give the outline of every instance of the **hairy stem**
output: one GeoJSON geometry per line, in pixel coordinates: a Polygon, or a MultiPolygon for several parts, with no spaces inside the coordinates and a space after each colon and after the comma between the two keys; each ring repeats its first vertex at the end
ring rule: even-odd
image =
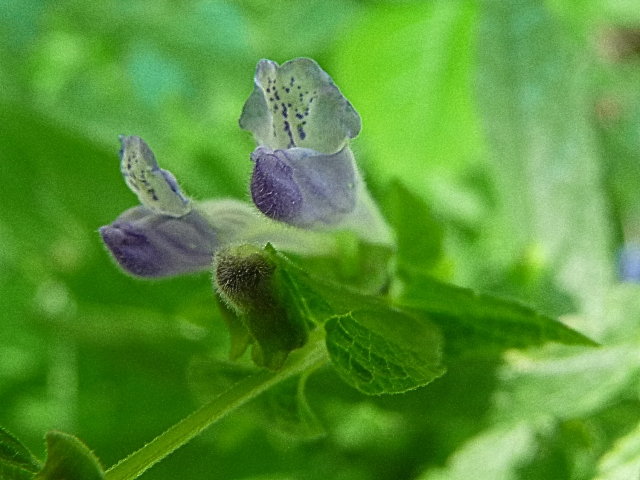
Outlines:
{"type": "Polygon", "coordinates": [[[326,351],[322,329],[317,329],[311,336],[306,346],[299,350],[292,353],[282,369],[276,372],[268,371],[262,371],[241,381],[193,413],[176,424],[147,444],[109,469],[105,475],[105,480],[132,480],[138,477],[151,467],[191,440],[208,427],[276,384],[295,375],[318,367],[327,361],[326,351]]]}

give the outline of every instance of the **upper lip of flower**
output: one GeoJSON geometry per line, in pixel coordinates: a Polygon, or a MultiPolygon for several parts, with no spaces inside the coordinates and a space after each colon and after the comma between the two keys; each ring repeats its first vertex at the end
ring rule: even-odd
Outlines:
{"type": "Polygon", "coordinates": [[[168,171],[160,168],[153,153],[147,144],[140,137],[120,135],[121,147],[120,153],[121,163],[121,171],[129,188],[137,195],[142,205],[155,212],[175,217],[179,217],[191,212],[191,202],[182,192],[174,176],[168,171]]]}
{"type": "Polygon", "coordinates": [[[258,63],[254,79],[254,89],[244,106],[240,121],[241,128],[252,132],[258,144],[274,149],[281,149],[297,147],[309,148],[325,154],[331,154],[341,150],[349,139],[357,136],[361,127],[359,115],[333,82],[330,76],[313,60],[306,58],[296,58],[281,65],[269,60],[262,60],[258,63]]]}

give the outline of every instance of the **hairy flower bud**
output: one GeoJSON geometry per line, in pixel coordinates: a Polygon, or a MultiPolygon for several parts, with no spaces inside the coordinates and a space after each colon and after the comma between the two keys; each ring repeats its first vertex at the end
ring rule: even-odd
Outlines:
{"type": "Polygon", "coordinates": [[[275,370],[281,367],[291,351],[302,346],[307,340],[309,327],[304,319],[298,315],[289,297],[290,293],[282,283],[278,268],[263,250],[251,245],[243,245],[219,251],[215,256],[214,269],[215,288],[220,296],[238,315],[254,342],[252,355],[256,364],[275,370]]]}
{"type": "Polygon", "coordinates": [[[101,227],[99,231],[104,242],[115,259],[124,270],[134,275],[144,277],[162,277],[194,272],[209,269],[213,254],[217,246],[216,233],[200,213],[194,210],[179,218],[155,213],[143,206],[138,206],[125,211],[112,224],[101,227]]]}

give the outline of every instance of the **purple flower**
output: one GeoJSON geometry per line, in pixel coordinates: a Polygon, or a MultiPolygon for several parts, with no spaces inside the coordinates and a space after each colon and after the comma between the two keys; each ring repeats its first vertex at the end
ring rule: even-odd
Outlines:
{"type": "Polygon", "coordinates": [[[117,262],[128,273],[143,277],[159,277],[183,274],[207,269],[212,261],[212,256],[217,246],[217,233],[207,219],[198,211],[193,209],[191,201],[182,193],[174,176],[170,172],[160,168],[152,151],[139,136],[120,136],[122,147],[120,151],[121,171],[128,186],[138,197],[142,205],[125,211],[112,224],[99,228],[102,239],[117,262]]]}
{"type": "Polygon", "coordinates": [[[217,246],[216,233],[202,215],[198,211],[193,211],[179,218],[155,213],[143,206],[137,206],[124,212],[111,224],[100,228],[99,232],[104,242],[114,258],[123,269],[132,275],[144,277],[162,277],[194,272],[208,269],[217,246]]]}
{"type": "Polygon", "coordinates": [[[298,58],[280,65],[266,59],[258,63],[254,79],[254,89],[244,106],[239,125],[253,134],[258,146],[251,156],[254,166],[250,188],[254,204],[266,216],[293,226],[316,230],[350,230],[372,243],[393,244],[392,234],[368,192],[356,165],[348,142],[359,134],[361,127],[360,117],[329,76],[312,59],[298,58]]]}
{"type": "Polygon", "coordinates": [[[356,189],[357,181],[353,158],[349,148],[344,148],[335,154],[325,155],[306,148],[293,148],[285,150],[271,150],[265,147],[258,147],[251,156],[255,164],[251,181],[251,193],[253,201],[260,211],[269,217],[295,226],[304,227],[338,224],[342,218],[354,210],[356,203],[356,189]]]}

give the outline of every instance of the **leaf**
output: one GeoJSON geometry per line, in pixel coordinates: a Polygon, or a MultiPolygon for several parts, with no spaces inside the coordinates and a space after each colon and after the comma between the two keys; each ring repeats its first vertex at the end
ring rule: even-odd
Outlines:
{"type": "Polygon", "coordinates": [[[0,427],[0,478],[3,480],[24,480],[33,478],[33,476],[41,467],[39,463],[33,456],[29,450],[16,438],[4,429],[0,427]]]}
{"type": "Polygon", "coordinates": [[[400,307],[427,313],[430,319],[441,328],[446,340],[446,352],[453,355],[472,350],[501,350],[507,348],[519,348],[551,342],[580,345],[597,345],[593,341],[578,332],[551,318],[539,313],[520,303],[483,294],[477,294],[472,290],[445,283],[423,275],[415,275],[406,285],[396,301],[400,307]]]}
{"type": "Polygon", "coordinates": [[[434,268],[443,255],[444,230],[442,225],[437,221],[429,207],[423,199],[416,195],[398,180],[392,182],[384,198],[385,214],[395,231],[398,251],[398,262],[401,267],[426,271],[434,268]]]}
{"type": "Polygon", "coordinates": [[[518,474],[518,468],[524,464],[534,456],[536,445],[535,432],[531,426],[524,424],[506,426],[498,425],[491,428],[474,437],[454,453],[447,463],[447,467],[440,469],[433,469],[425,473],[419,480],[466,480],[472,478],[476,480],[516,480],[521,478],[518,474]]]}
{"type": "Polygon", "coordinates": [[[575,46],[570,33],[552,16],[545,3],[534,0],[519,2],[504,2],[500,0],[483,0],[479,21],[478,76],[477,80],[479,105],[491,151],[497,206],[491,221],[482,230],[484,248],[479,253],[488,264],[510,266],[528,250],[535,247],[545,265],[552,270],[557,284],[580,302],[583,311],[596,313],[602,310],[603,298],[614,277],[610,268],[611,224],[604,198],[595,135],[591,127],[592,99],[588,96],[591,76],[583,59],[584,53],[575,46]]]}
{"type": "Polygon", "coordinates": [[[555,347],[551,352],[547,349],[527,355],[517,352],[506,355],[506,363],[500,370],[498,374],[501,384],[496,395],[495,418],[504,421],[514,421],[552,416],[564,420],[592,415],[597,411],[610,406],[626,392],[635,392],[640,385],[640,357],[637,344],[614,347],[604,347],[580,352],[562,347],[555,347]]]}
{"type": "Polygon", "coordinates": [[[287,251],[287,257],[303,268],[311,276],[344,285],[363,293],[378,293],[389,283],[389,265],[395,253],[389,246],[364,242],[351,232],[344,231],[334,234],[338,253],[321,256],[295,255],[287,251]]]}
{"type": "Polygon", "coordinates": [[[276,428],[278,432],[301,440],[313,440],[325,435],[326,431],[309,405],[305,394],[306,374],[297,378],[293,378],[280,384],[268,391],[265,397],[267,412],[272,427],[276,428]]]}
{"type": "Polygon", "coordinates": [[[441,363],[441,350],[442,346],[440,334],[435,327],[405,314],[391,310],[384,311],[370,310],[357,310],[353,312],[332,317],[325,323],[327,348],[334,366],[339,374],[345,381],[364,393],[374,395],[405,392],[427,384],[445,373],[441,363]]]}
{"type": "Polygon", "coordinates": [[[617,441],[613,448],[604,455],[600,460],[598,464],[598,474],[595,480],[621,480],[636,479],[640,474],[640,423],[632,432],[631,432],[617,441]]]}
{"type": "Polygon", "coordinates": [[[232,360],[236,360],[241,357],[252,342],[252,338],[247,328],[235,311],[218,297],[216,297],[218,308],[222,319],[227,327],[230,337],[230,345],[229,358],[232,360]]]}
{"type": "Polygon", "coordinates": [[[104,478],[104,472],[98,460],[92,452],[78,439],[71,435],[55,431],[46,434],[47,458],[44,467],[35,477],[36,480],[100,480],[104,478]]]}
{"type": "Polygon", "coordinates": [[[426,185],[476,159],[483,150],[483,143],[472,94],[474,85],[472,73],[477,6],[471,2],[386,2],[368,5],[367,13],[339,39],[334,62],[337,80],[363,118],[365,127],[358,143],[366,146],[368,171],[377,179],[400,178],[416,192],[424,191],[426,185]]]}

